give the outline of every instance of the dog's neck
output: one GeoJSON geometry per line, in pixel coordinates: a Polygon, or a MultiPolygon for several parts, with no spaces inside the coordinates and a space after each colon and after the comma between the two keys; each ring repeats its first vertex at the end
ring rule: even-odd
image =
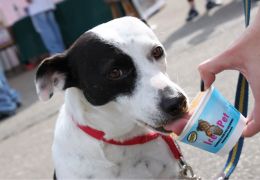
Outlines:
{"type": "Polygon", "coordinates": [[[131,114],[127,109],[122,109],[116,102],[111,102],[105,105],[101,106],[94,106],[89,103],[85,98],[83,94],[79,89],[75,88],[68,88],[65,93],[65,105],[66,109],[69,113],[75,122],[81,125],[85,125],[104,132],[106,139],[113,139],[121,141],[140,135],[141,135],[146,133],[150,131],[146,128],[137,124],[131,114]]]}

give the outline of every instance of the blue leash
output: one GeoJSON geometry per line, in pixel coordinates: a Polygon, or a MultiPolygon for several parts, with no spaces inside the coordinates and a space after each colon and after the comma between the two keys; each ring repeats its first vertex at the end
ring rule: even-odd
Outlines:
{"type": "MultiPolygon", "coordinates": [[[[248,95],[249,91],[248,90],[249,88],[248,83],[244,76],[240,73],[238,79],[236,94],[235,101],[235,106],[245,117],[247,116],[248,108],[248,95]]],[[[220,177],[226,180],[228,179],[235,169],[239,161],[243,146],[244,141],[244,137],[241,137],[238,142],[234,147],[229,154],[228,158],[225,165],[223,169],[220,177]]],[[[247,28],[248,24],[249,26],[250,18],[251,0],[243,0],[244,4],[245,25],[247,28]]]]}

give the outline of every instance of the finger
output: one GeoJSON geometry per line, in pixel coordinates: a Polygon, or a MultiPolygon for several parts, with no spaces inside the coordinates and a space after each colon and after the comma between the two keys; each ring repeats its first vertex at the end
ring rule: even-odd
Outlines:
{"type": "Polygon", "coordinates": [[[260,125],[258,122],[257,124],[255,120],[249,120],[247,124],[243,131],[243,136],[246,137],[250,137],[254,135],[260,131],[260,125]]]}
{"type": "Polygon", "coordinates": [[[215,80],[215,74],[209,71],[208,70],[207,66],[209,65],[205,62],[205,63],[199,65],[199,69],[198,67],[200,74],[202,81],[203,79],[205,89],[208,89],[215,80]]]}
{"type": "Polygon", "coordinates": [[[219,73],[224,70],[229,69],[237,69],[237,67],[235,67],[235,64],[237,64],[233,62],[237,60],[236,59],[234,56],[232,56],[233,51],[229,50],[219,55],[200,64],[198,68],[201,77],[205,84],[205,87],[206,89],[210,87],[211,85],[215,80],[215,75],[219,73]]]}
{"type": "Polygon", "coordinates": [[[250,112],[250,115],[246,118],[247,120],[246,124],[248,124],[252,121],[254,120],[254,112],[253,110],[251,114],[250,112]]]}

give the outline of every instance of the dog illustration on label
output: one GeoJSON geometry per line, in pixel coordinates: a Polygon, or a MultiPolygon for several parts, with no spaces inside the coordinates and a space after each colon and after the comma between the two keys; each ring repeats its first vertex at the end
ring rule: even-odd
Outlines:
{"type": "Polygon", "coordinates": [[[198,127],[197,126],[197,131],[204,131],[207,136],[210,137],[213,135],[218,135],[218,136],[222,135],[223,131],[221,128],[216,125],[210,125],[207,121],[201,120],[199,120],[198,127]]]}

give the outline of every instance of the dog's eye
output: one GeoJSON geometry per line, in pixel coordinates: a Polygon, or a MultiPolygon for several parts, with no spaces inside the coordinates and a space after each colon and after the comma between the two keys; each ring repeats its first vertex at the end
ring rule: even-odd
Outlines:
{"type": "Polygon", "coordinates": [[[152,49],[152,58],[153,56],[156,60],[162,57],[164,53],[163,48],[160,46],[156,46],[156,47],[152,49]]]}
{"type": "Polygon", "coordinates": [[[108,79],[113,80],[117,80],[121,78],[123,74],[123,71],[120,69],[117,68],[113,69],[110,73],[109,71],[108,78],[108,79]]]}

